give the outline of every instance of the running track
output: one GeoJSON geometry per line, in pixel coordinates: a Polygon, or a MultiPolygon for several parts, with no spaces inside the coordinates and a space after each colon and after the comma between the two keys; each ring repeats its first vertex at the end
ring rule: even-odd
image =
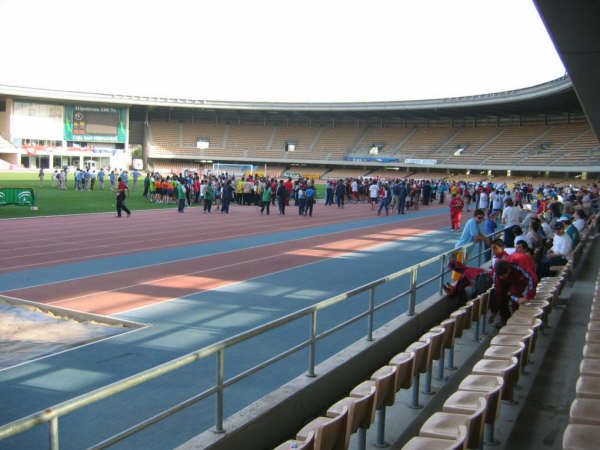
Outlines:
{"type": "MultiPolygon", "coordinates": [[[[292,206],[287,216],[261,216],[255,207],[233,207],[230,215],[202,214],[200,208],[192,208],[180,215],[174,210],[134,211],[132,218],[115,219],[112,213],[0,221],[0,289],[4,295],[102,314],[118,314],[127,319],[148,323],[151,327],[0,372],[1,423],[5,423],[256,326],[437,253],[451,246],[458,235],[446,231],[449,225],[448,208],[435,205],[401,216],[378,217],[364,204],[343,208],[316,206],[314,218],[300,217],[292,206]]],[[[67,448],[84,448],[208,386],[213,379],[213,363],[169,376],[86,409],[65,419],[72,426],[61,430],[61,443],[67,448]],[[99,425],[91,433],[84,425],[90,419],[99,425]]],[[[120,448],[173,448],[214,423],[214,413],[210,402],[181,413],[174,425],[168,421],[124,442],[120,448]]],[[[302,354],[288,364],[234,388],[226,396],[226,413],[233,413],[302,372],[306,359],[302,354]]],[[[306,326],[300,325],[235,352],[226,361],[247,367],[252,356],[270,357],[276,346],[294,345],[306,326]]],[[[47,440],[43,426],[0,444],[0,448],[34,448],[47,440]]],[[[361,306],[349,304],[324,316],[322,324],[355,312],[361,306]]],[[[333,347],[318,349],[320,362],[345,345],[343,339],[333,347]]],[[[361,324],[357,325],[357,336],[365,335],[361,324]]]]}

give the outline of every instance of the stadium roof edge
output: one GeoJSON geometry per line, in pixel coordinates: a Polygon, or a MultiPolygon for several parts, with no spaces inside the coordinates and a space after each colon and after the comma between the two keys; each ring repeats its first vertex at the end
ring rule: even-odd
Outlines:
{"type": "Polygon", "coordinates": [[[518,101],[525,101],[572,90],[573,86],[569,74],[534,86],[507,91],[478,95],[425,100],[369,102],[321,103],[298,103],[202,100],[159,97],[82,92],[25,87],[0,84],[0,95],[4,95],[24,98],[40,98],[64,101],[86,102],[182,108],[236,110],[244,110],[255,111],[263,110],[280,111],[314,111],[333,112],[388,111],[437,110],[448,108],[489,106],[518,101]]]}

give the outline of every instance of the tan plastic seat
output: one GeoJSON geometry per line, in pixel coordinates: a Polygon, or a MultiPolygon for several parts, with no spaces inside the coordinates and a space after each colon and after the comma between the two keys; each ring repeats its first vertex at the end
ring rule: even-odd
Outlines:
{"type": "Polygon", "coordinates": [[[590,331],[586,332],[586,343],[593,344],[600,344],[600,331],[590,331]]]}
{"type": "Polygon", "coordinates": [[[347,410],[345,407],[341,414],[333,418],[327,417],[318,417],[314,419],[302,428],[296,435],[296,439],[302,441],[306,441],[311,433],[314,433],[314,450],[345,450],[345,442],[347,419],[347,410]]]}
{"type": "Polygon", "coordinates": [[[336,417],[347,410],[346,432],[344,449],[349,447],[351,434],[355,433],[359,428],[368,429],[371,424],[371,418],[373,417],[374,405],[374,398],[376,389],[373,385],[370,391],[365,397],[346,397],[338,401],[327,410],[326,417],[336,417]]]}
{"type": "Polygon", "coordinates": [[[529,326],[534,325],[533,324],[536,319],[528,316],[526,315],[520,315],[514,314],[507,320],[506,325],[527,326],[529,326]]]}
{"type": "Polygon", "coordinates": [[[499,416],[501,403],[500,401],[504,384],[503,378],[496,376],[478,375],[470,374],[463,379],[458,388],[459,391],[482,393],[486,395],[487,403],[487,412],[485,421],[489,424],[494,424],[498,416],[499,416]]]}
{"type": "Polygon", "coordinates": [[[450,314],[450,318],[455,320],[455,337],[458,338],[462,337],[464,326],[466,319],[467,312],[461,309],[458,309],[450,314]]]}
{"type": "Polygon", "coordinates": [[[545,320],[545,313],[544,309],[536,306],[524,304],[520,305],[519,309],[514,312],[512,316],[523,316],[534,317],[540,319],[544,322],[545,320]]]}
{"type": "Polygon", "coordinates": [[[535,349],[535,332],[533,328],[529,327],[510,325],[506,325],[498,330],[498,335],[508,335],[517,336],[521,338],[528,345],[529,351],[528,355],[534,353],[535,349]]]}
{"type": "Polygon", "coordinates": [[[600,359],[584,358],[580,364],[580,374],[583,375],[600,377],[600,359]]]}
{"type": "Polygon", "coordinates": [[[424,338],[420,341],[414,342],[407,347],[405,351],[407,352],[411,352],[415,353],[414,362],[415,360],[414,369],[411,408],[421,408],[419,401],[420,374],[428,372],[428,366],[430,361],[431,339],[424,338]]]}
{"type": "Polygon", "coordinates": [[[519,309],[524,308],[538,308],[542,309],[544,313],[543,318],[544,322],[546,322],[548,318],[552,311],[552,304],[550,301],[541,299],[534,299],[521,305],[519,309]]]}
{"type": "Polygon", "coordinates": [[[589,322],[588,323],[588,331],[600,331],[600,321],[591,321],[589,322]]]}
{"type": "Polygon", "coordinates": [[[482,296],[481,301],[481,314],[483,315],[488,313],[489,312],[489,308],[491,292],[490,290],[489,290],[480,295],[482,296]]]}
{"type": "Polygon", "coordinates": [[[520,373],[523,367],[523,353],[526,345],[519,341],[518,345],[491,345],[485,350],[484,354],[484,358],[487,359],[510,360],[511,358],[516,357],[518,361],[519,365],[519,370],[516,371],[516,381],[518,381],[520,373]]]}
{"type": "Polygon", "coordinates": [[[463,329],[470,329],[472,325],[473,319],[473,306],[472,302],[467,302],[461,309],[465,311],[466,314],[463,326],[463,329]]]}
{"type": "Polygon", "coordinates": [[[428,368],[428,362],[430,359],[429,355],[431,347],[431,340],[421,340],[411,344],[406,348],[405,352],[414,352],[415,356],[414,358],[415,362],[415,377],[422,373],[426,373],[428,368]]]}
{"type": "Polygon", "coordinates": [[[570,423],[575,424],[583,424],[600,426],[600,404],[600,400],[596,399],[581,398],[577,398],[571,403],[570,414],[570,423]]]}
{"type": "Polygon", "coordinates": [[[581,398],[600,399],[600,378],[593,376],[580,376],[577,381],[576,386],[576,398],[581,398]]]}
{"type": "Polygon", "coordinates": [[[598,359],[600,358],[600,344],[588,343],[587,342],[584,346],[583,351],[583,357],[585,358],[598,359]]]}
{"type": "Polygon", "coordinates": [[[314,450],[314,432],[310,432],[305,440],[291,439],[281,444],[274,448],[274,450],[288,450],[293,447],[291,446],[295,443],[297,450],[314,450]]]}
{"type": "Polygon", "coordinates": [[[454,440],[431,438],[418,436],[411,439],[401,448],[404,450],[461,450],[466,448],[467,440],[467,427],[463,425],[458,428],[457,436],[454,440]]]}
{"type": "Polygon", "coordinates": [[[509,335],[497,335],[490,340],[490,346],[520,346],[521,344],[524,346],[523,353],[521,357],[521,363],[522,371],[528,360],[530,340],[529,341],[521,339],[519,336],[509,335]]]}
{"type": "Polygon", "coordinates": [[[446,332],[443,344],[444,349],[448,349],[454,347],[455,339],[456,319],[446,319],[440,323],[440,326],[445,328],[446,332]]]}
{"type": "Polygon", "coordinates": [[[517,358],[514,357],[509,360],[501,360],[483,359],[479,361],[473,366],[472,373],[480,375],[495,375],[503,377],[504,383],[504,387],[502,395],[502,400],[513,400],[514,386],[516,382],[516,374],[519,369],[519,364],[517,358]]]}
{"type": "Polygon", "coordinates": [[[597,309],[593,309],[590,313],[590,321],[600,321],[600,310],[597,309]]]}
{"type": "Polygon", "coordinates": [[[396,366],[386,365],[378,369],[371,375],[370,379],[376,383],[377,391],[375,395],[375,408],[378,409],[384,406],[392,406],[395,401],[395,396],[396,392],[395,388],[397,384],[397,380],[396,380],[398,372],[396,366]]]}
{"type": "Polygon", "coordinates": [[[472,320],[478,322],[480,321],[480,317],[482,312],[482,295],[480,294],[473,299],[469,302],[467,303],[471,303],[473,308],[472,315],[472,320]]]}
{"type": "Polygon", "coordinates": [[[446,331],[446,328],[442,327],[434,327],[418,339],[421,341],[431,341],[431,346],[429,354],[428,369],[429,370],[432,361],[441,359],[443,348],[443,343],[446,331]]]}
{"type": "Polygon", "coordinates": [[[409,389],[412,385],[415,369],[415,352],[401,352],[393,357],[388,364],[397,367],[397,373],[395,390],[396,392],[401,389],[409,389]]]}
{"type": "Polygon", "coordinates": [[[487,399],[485,394],[476,392],[457,391],[447,399],[443,406],[443,412],[461,414],[466,414],[470,416],[470,422],[468,432],[468,448],[481,448],[483,441],[485,421],[485,417],[487,412],[487,399]],[[483,401],[485,407],[482,414],[478,414],[483,401]]]}
{"type": "Polygon", "coordinates": [[[592,425],[573,424],[569,424],[566,429],[563,435],[563,450],[598,450],[598,442],[600,442],[600,427],[592,425]]]}
{"type": "MultiPolygon", "coordinates": [[[[429,417],[422,426],[419,432],[419,436],[433,438],[453,440],[458,436],[460,426],[466,426],[468,431],[471,420],[471,415],[439,412],[436,412],[429,417]]],[[[467,446],[469,441],[469,436],[467,430],[467,446]]]]}
{"type": "Polygon", "coordinates": [[[352,389],[349,395],[351,397],[360,399],[370,397],[369,409],[369,416],[367,420],[361,424],[361,428],[368,428],[374,421],[375,417],[376,403],[375,405],[377,390],[377,385],[374,381],[370,380],[365,380],[358,385],[352,389]]]}

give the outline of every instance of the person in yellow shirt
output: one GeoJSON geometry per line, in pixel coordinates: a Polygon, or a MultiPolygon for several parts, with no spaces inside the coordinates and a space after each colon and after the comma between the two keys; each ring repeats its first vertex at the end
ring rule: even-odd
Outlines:
{"type": "Polygon", "coordinates": [[[236,184],[235,195],[235,200],[238,204],[242,204],[243,192],[244,178],[242,177],[241,179],[237,180],[236,184]]]}

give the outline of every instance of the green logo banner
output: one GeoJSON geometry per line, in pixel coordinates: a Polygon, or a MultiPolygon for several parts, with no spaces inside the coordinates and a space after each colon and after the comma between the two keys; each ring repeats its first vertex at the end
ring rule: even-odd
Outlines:
{"type": "Polygon", "coordinates": [[[5,187],[0,187],[0,206],[8,205],[27,206],[35,206],[35,196],[33,188],[5,187]]]}

